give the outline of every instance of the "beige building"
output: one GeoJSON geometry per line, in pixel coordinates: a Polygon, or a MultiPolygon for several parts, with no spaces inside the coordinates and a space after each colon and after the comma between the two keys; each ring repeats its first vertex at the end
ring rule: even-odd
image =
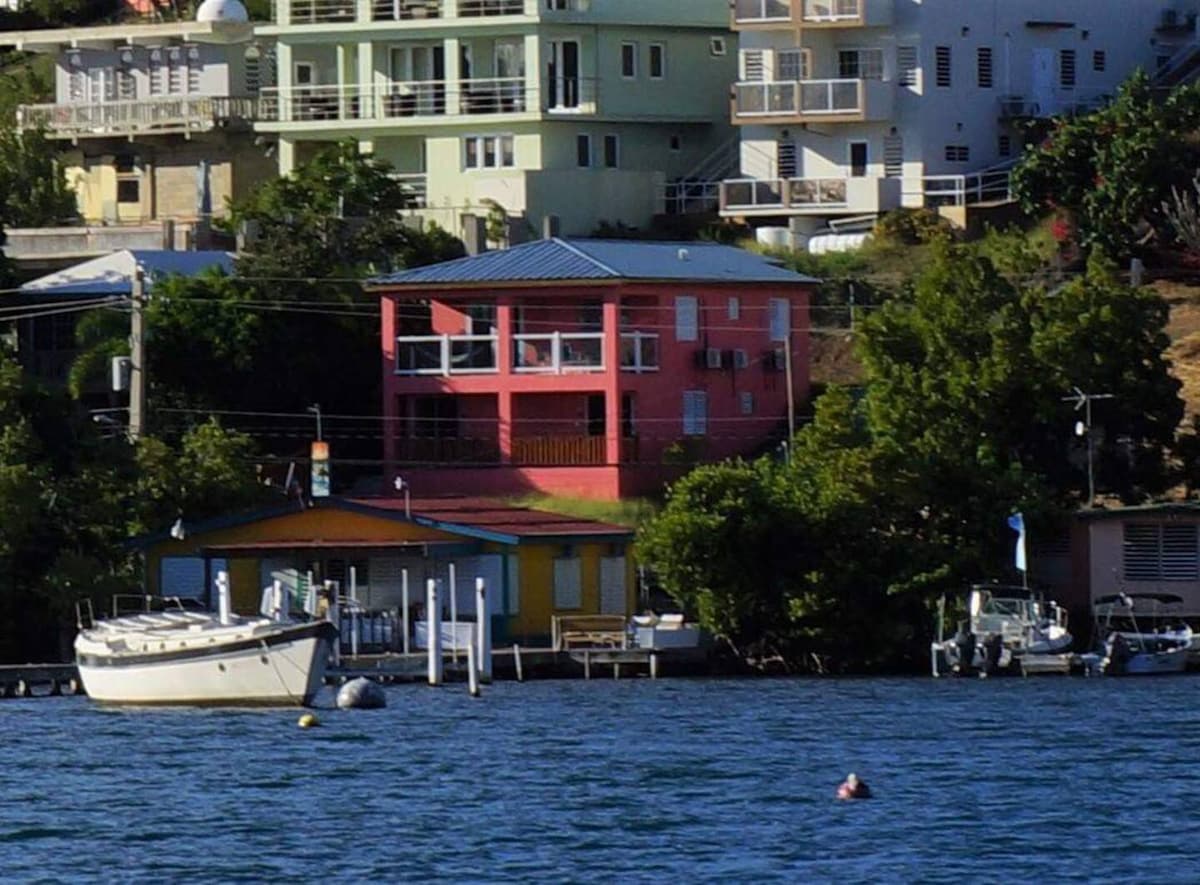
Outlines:
{"type": "Polygon", "coordinates": [[[252,27],[239,3],[209,0],[201,9],[199,21],[0,33],[0,45],[55,55],[55,102],[20,107],[17,118],[22,128],[43,128],[49,137],[69,142],[64,155],[67,176],[78,197],[78,213],[86,224],[135,228],[175,220],[181,246],[202,238],[206,223],[225,214],[227,201],[244,196],[259,181],[276,173],[276,159],[250,128],[258,113],[258,93],[273,80],[273,55],[268,44],[255,41],[252,27]]]}

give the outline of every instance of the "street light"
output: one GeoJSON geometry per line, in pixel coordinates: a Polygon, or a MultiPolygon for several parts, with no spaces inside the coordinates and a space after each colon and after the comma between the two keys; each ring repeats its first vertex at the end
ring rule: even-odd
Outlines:
{"type": "Polygon", "coordinates": [[[316,422],[316,437],[317,441],[323,440],[322,429],[321,409],[319,404],[313,404],[307,407],[306,412],[315,414],[316,422]]]}

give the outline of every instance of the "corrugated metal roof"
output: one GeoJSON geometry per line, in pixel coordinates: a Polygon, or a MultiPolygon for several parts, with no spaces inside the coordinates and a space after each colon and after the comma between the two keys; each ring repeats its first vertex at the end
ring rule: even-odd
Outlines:
{"type": "Polygon", "coordinates": [[[710,243],[575,239],[566,240],[555,238],[399,272],[370,280],[371,286],[473,283],[511,281],[669,280],[699,282],[783,283],[794,284],[816,283],[816,279],[782,268],[775,259],[734,247],[710,243]]]}
{"type": "Polygon", "coordinates": [[[127,296],[131,293],[132,277],[136,266],[140,266],[144,272],[148,289],[152,286],[155,279],[175,274],[187,276],[195,276],[210,268],[218,267],[231,274],[233,269],[233,254],[221,251],[126,250],[122,250],[77,264],[60,271],[33,280],[20,287],[22,295],[87,297],[127,296]]]}

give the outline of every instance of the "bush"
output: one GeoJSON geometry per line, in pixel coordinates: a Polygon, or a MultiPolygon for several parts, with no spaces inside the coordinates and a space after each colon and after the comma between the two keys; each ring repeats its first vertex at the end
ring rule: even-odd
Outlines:
{"type": "Polygon", "coordinates": [[[950,222],[931,209],[923,208],[903,208],[888,212],[879,219],[874,230],[874,235],[878,239],[906,245],[921,245],[930,243],[939,238],[953,238],[954,230],[950,222]]]}

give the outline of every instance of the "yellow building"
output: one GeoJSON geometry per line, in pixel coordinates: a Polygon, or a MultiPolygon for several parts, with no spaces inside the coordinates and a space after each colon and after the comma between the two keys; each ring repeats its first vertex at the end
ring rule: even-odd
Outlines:
{"type": "MultiPolygon", "coordinates": [[[[229,572],[235,610],[257,612],[264,588],[277,579],[294,589],[331,579],[345,596],[353,583],[355,596],[368,613],[392,614],[399,624],[407,583],[409,610],[417,619],[424,604],[426,580],[437,579],[447,589],[451,564],[454,568],[456,611],[474,615],[476,577],[485,579],[495,641],[548,646],[553,616],[596,614],[629,616],[637,602],[630,528],[471,498],[415,499],[407,503],[401,498],[316,498],[311,505],[293,502],[272,509],[215,519],[196,525],[180,524],[170,533],[137,539],[145,557],[145,591],[150,594],[189,597],[208,602],[217,571],[229,572]]],[[[450,592],[442,590],[443,607],[449,611],[450,592]]]]}

